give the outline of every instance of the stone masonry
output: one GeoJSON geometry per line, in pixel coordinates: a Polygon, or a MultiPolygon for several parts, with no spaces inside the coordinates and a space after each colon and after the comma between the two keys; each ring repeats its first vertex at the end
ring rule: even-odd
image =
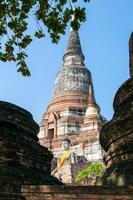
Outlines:
{"type": "Polygon", "coordinates": [[[133,188],[129,187],[109,187],[97,186],[99,187],[94,186],[90,187],[86,186],[55,186],[37,185],[39,186],[33,185],[23,185],[20,190],[14,189],[14,193],[7,192],[9,193],[1,192],[0,195],[0,200],[20,200],[20,196],[21,196],[21,200],[68,200],[132,200],[133,198],[133,188]]]}
{"type": "MultiPolygon", "coordinates": [[[[61,174],[66,174],[66,169],[68,173],[68,165],[74,164],[76,171],[78,163],[78,159],[80,156],[83,163],[83,157],[85,166],[93,161],[102,160],[102,153],[101,148],[99,144],[99,135],[101,127],[105,123],[105,119],[101,116],[99,107],[96,102],[95,98],[93,85],[91,73],[85,66],[84,60],[85,58],[82,52],[79,35],[77,31],[71,30],[68,43],[67,49],[63,57],[63,66],[57,74],[54,85],[54,90],[52,100],[48,106],[47,111],[43,115],[42,120],[40,126],[39,140],[41,145],[45,146],[49,149],[54,153],[54,157],[58,160],[63,151],[62,148],[63,139],[68,138],[71,143],[71,160],[66,162],[67,167],[63,166],[60,174],[64,183],[68,183],[68,178],[64,178],[61,174]]],[[[72,166],[69,166],[70,172],[67,174],[71,174],[69,179],[71,184],[74,179],[72,172],[73,171],[72,166]]]]}
{"type": "Polygon", "coordinates": [[[44,184],[50,185],[53,184],[62,184],[55,178],[50,175],[51,171],[51,163],[52,155],[45,146],[44,148],[38,144],[38,139],[37,135],[39,130],[39,126],[35,122],[31,114],[27,111],[13,104],[1,101],[0,102],[0,186],[2,191],[6,189],[5,185],[9,185],[10,187],[14,185],[18,186],[24,184],[37,184],[35,185],[44,184]]]}
{"type": "MultiPolygon", "coordinates": [[[[119,89],[116,94],[114,101],[114,110],[115,112],[112,120],[103,126],[100,136],[100,140],[102,145],[106,152],[105,159],[107,165],[107,169],[102,179],[102,184],[106,186],[96,186],[90,187],[82,186],[74,186],[56,185],[61,183],[56,179],[50,175],[50,164],[52,156],[47,149],[37,144],[38,138],[37,139],[38,126],[34,121],[31,114],[25,110],[19,107],[9,103],[0,101],[0,175],[0,200],[74,200],[133,200],[133,149],[133,95],[133,87],[132,72],[130,69],[131,78],[126,81],[119,89]]],[[[130,50],[132,51],[133,47],[130,42],[130,50]]],[[[133,35],[132,33],[130,41],[133,39],[133,35]]]]}
{"type": "Polygon", "coordinates": [[[130,77],[118,90],[115,96],[114,101],[114,115],[112,119],[112,120],[105,124],[101,131],[100,138],[100,142],[105,151],[106,151],[105,160],[107,167],[106,171],[102,179],[102,184],[111,185],[133,185],[133,34],[132,32],[129,42],[129,50],[130,60],[129,65],[130,73],[130,77]]]}

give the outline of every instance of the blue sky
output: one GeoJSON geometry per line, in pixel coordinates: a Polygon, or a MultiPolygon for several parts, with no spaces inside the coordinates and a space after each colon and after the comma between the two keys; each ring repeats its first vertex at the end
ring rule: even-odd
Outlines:
{"type": "MultiPolygon", "coordinates": [[[[133,0],[91,0],[91,4],[86,4],[87,10],[87,20],[81,27],[79,33],[83,52],[85,56],[85,61],[86,67],[90,70],[92,74],[96,98],[97,102],[101,108],[101,113],[108,119],[112,118],[113,112],[112,105],[114,96],[117,90],[120,86],[129,76],[128,42],[130,34],[133,30],[133,0]]],[[[16,104],[26,109],[32,113],[35,120],[39,122],[44,111],[46,110],[47,106],[51,99],[52,95],[53,86],[56,74],[63,63],[62,58],[66,48],[69,35],[69,26],[65,35],[62,37],[58,45],[53,44],[47,35],[45,39],[35,40],[28,49],[29,56],[27,61],[30,67],[32,74],[32,76],[28,78],[22,77],[16,70],[15,63],[4,63],[0,62],[0,99],[6,101],[16,104]]]]}

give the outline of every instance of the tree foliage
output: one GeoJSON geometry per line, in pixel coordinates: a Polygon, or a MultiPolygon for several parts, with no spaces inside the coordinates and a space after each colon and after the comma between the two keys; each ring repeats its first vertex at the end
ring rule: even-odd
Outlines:
{"type": "Polygon", "coordinates": [[[91,164],[87,167],[81,171],[79,171],[75,179],[76,182],[80,181],[86,178],[101,177],[103,174],[105,169],[105,165],[104,167],[103,163],[96,161],[98,162],[95,162],[91,164]]]}
{"type": "MultiPolygon", "coordinates": [[[[65,30],[69,21],[71,21],[71,16],[74,15],[75,17],[71,24],[74,30],[78,30],[80,23],[85,21],[85,8],[80,7],[78,6],[73,9],[71,4],[80,0],[0,0],[0,60],[5,62],[8,61],[15,61],[18,67],[17,71],[22,73],[22,75],[26,76],[30,76],[30,72],[26,63],[26,58],[27,56],[26,49],[31,42],[33,41],[34,37],[41,38],[45,37],[46,27],[51,38],[53,43],[57,43],[59,40],[62,34],[65,34],[65,30]],[[30,34],[29,27],[29,17],[33,17],[36,24],[36,29],[33,35],[30,34]]],[[[85,2],[89,2],[91,0],[81,0],[85,2]]]]}

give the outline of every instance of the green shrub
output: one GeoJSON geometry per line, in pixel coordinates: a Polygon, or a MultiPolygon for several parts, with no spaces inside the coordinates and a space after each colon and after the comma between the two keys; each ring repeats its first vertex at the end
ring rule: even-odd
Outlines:
{"type": "Polygon", "coordinates": [[[96,162],[95,162],[91,164],[87,167],[81,171],[79,171],[75,178],[75,182],[81,181],[82,180],[86,178],[101,177],[103,175],[105,168],[104,164],[98,161],[96,162]]]}

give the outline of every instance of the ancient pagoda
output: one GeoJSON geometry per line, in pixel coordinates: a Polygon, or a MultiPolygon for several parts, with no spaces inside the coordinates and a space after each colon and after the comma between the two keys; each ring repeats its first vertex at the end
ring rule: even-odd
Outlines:
{"type": "Polygon", "coordinates": [[[106,171],[103,177],[102,178],[102,184],[105,185],[115,185],[119,186],[132,185],[133,187],[133,31],[132,33],[129,40],[129,66],[130,78],[124,82],[118,90],[115,96],[113,106],[114,110],[114,114],[111,120],[103,126],[103,127],[100,134],[100,141],[102,146],[106,153],[104,158],[107,166],[106,171]]]}
{"type": "Polygon", "coordinates": [[[74,174],[76,174],[75,170],[82,168],[87,164],[93,161],[102,160],[102,153],[101,148],[99,144],[99,132],[105,120],[100,113],[100,109],[96,102],[95,98],[93,85],[91,73],[85,66],[84,62],[85,58],[82,51],[78,31],[71,30],[69,38],[68,43],[67,49],[63,57],[63,65],[57,74],[54,85],[54,90],[52,99],[48,107],[46,112],[44,112],[40,125],[40,131],[39,136],[40,140],[40,144],[46,147],[53,152],[55,158],[59,158],[62,153],[62,145],[63,141],[67,138],[70,142],[71,156],[69,163],[70,169],[70,173],[69,180],[63,177],[64,173],[63,171],[61,180],[65,182],[72,182],[74,174]]]}

